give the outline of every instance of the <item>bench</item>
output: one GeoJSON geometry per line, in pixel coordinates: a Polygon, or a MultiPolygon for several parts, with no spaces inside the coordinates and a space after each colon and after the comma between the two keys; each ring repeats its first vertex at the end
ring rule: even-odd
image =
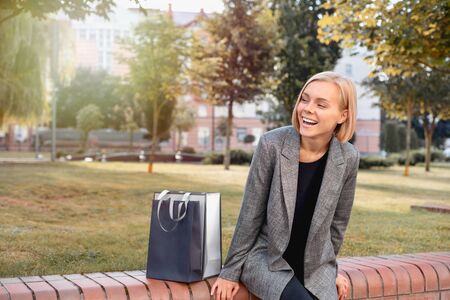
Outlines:
{"type": "MultiPolygon", "coordinates": [[[[144,271],[130,271],[126,272],[113,272],[23,277],[0,278],[0,300],[67,300],[78,299],[91,300],[108,299],[151,300],[203,299],[210,299],[209,291],[216,278],[212,278],[191,284],[147,279],[144,271]]],[[[339,272],[349,280],[350,285],[347,299],[437,299],[446,300],[450,299],[450,252],[432,252],[411,254],[380,256],[350,257],[338,259],[339,272]]],[[[242,285],[235,300],[250,300],[259,299],[254,296],[242,285]]]]}

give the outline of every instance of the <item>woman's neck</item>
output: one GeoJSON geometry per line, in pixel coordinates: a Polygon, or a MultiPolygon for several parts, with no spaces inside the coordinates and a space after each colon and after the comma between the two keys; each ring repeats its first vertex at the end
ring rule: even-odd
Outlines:
{"type": "Polygon", "coordinates": [[[302,136],[300,138],[300,148],[299,161],[304,162],[312,162],[317,160],[325,154],[328,150],[331,139],[331,137],[327,139],[320,139],[314,138],[314,139],[302,136]]]}

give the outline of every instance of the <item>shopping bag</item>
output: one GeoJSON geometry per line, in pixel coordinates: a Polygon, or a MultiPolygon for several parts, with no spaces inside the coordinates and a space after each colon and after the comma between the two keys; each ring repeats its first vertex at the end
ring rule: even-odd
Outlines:
{"type": "Polygon", "coordinates": [[[197,281],[220,274],[221,265],[221,234],[220,193],[171,192],[166,190],[159,193],[155,193],[152,204],[147,263],[147,278],[175,281],[188,283],[197,281]]]}

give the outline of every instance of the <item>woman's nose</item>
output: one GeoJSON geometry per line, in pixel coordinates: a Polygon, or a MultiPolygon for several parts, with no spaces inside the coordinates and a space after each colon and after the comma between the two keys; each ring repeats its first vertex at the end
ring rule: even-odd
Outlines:
{"type": "Polygon", "coordinates": [[[311,104],[311,100],[305,107],[304,109],[308,112],[313,113],[314,111],[314,107],[312,103],[311,104]]]}

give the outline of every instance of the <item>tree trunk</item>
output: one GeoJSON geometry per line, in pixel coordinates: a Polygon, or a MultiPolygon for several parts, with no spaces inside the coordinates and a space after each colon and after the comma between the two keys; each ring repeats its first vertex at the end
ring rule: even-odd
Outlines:
{"type": "Polygon", "coordinates": [[[5,114],[5,110],[4,112],[0,107],[0,128],[3,126],[5,114]]]}
{"type": "Polygon", "coordinates": [[[215,150],[215,107],[213,103],[212,105],[212,125],[211,143],[211,152],[214,152],[215,150]]]}
{"type": "Polygon", "coordinates": [[[233,100],[230,100],[228,104],[228,114],[226,130],[226,143],[224,159],[224,164],[225,170],[229,170],[230,166],[230,137],[232,133],[232,124],[233,114],[232,110],[233,106],[233,100]]]}
{"type": "Polygon", "coordinates": [[[89,132],[85,133],[84,131],[82,134],[81,149],[83,153],[83,155],[86,151],[88,143],[89,132]]]}
{"type": "Polygon", "coordinates": [[[134,131],[130,129],[128,129],[128,135],[129,139],[128,148],[128,152],[131,152],[132,151],[133,141],[133,133],[134,131]]]}
{"type": "Polygon", "coordinates": [[[433,116],[432,123],[428,125],[428,120],[424,120],[424,127],[425,147],[426,150],[425,155],[425,171],[428,172],[430,171],[431,155],[432,138],[435,127],[435,119],[433,116]]]}
{"type": "Polygon", "coordinates": [[[407,101],[407,118],[406,137],[406,156],[405,165],[404,176],[409,176],[410,158],[410,139],[411,131],[412,111],[412,100],[409,98],[407,101]]]}
{"type": "Polygon", "coordinates": [[[35,148],[35,158],[38,159],[39,159],[40,145],[39,134],[38,130],[39,128],[39,124],[37,124],[35,130],[35,141],[34,139],[35,145],[34,144],[35,148]]]}
{"type": "Polygon", "coordinates": [[[148,173],[153,173],[153,163],[155,159],[156,147],[157,147],[158,139],[157,135],[158,119],[158,112],[157,101],[153,101],[153,117],[152,136],[151,153],[149,157],[148,173]]]}
{"type": "Polygon", "coordinates": [[[177,144],[176,148],[178,152],[179,151],[181,150],[181,144],[182,134],[182,130],[180,129],[177,130],[178,136],[177,144]]]}

